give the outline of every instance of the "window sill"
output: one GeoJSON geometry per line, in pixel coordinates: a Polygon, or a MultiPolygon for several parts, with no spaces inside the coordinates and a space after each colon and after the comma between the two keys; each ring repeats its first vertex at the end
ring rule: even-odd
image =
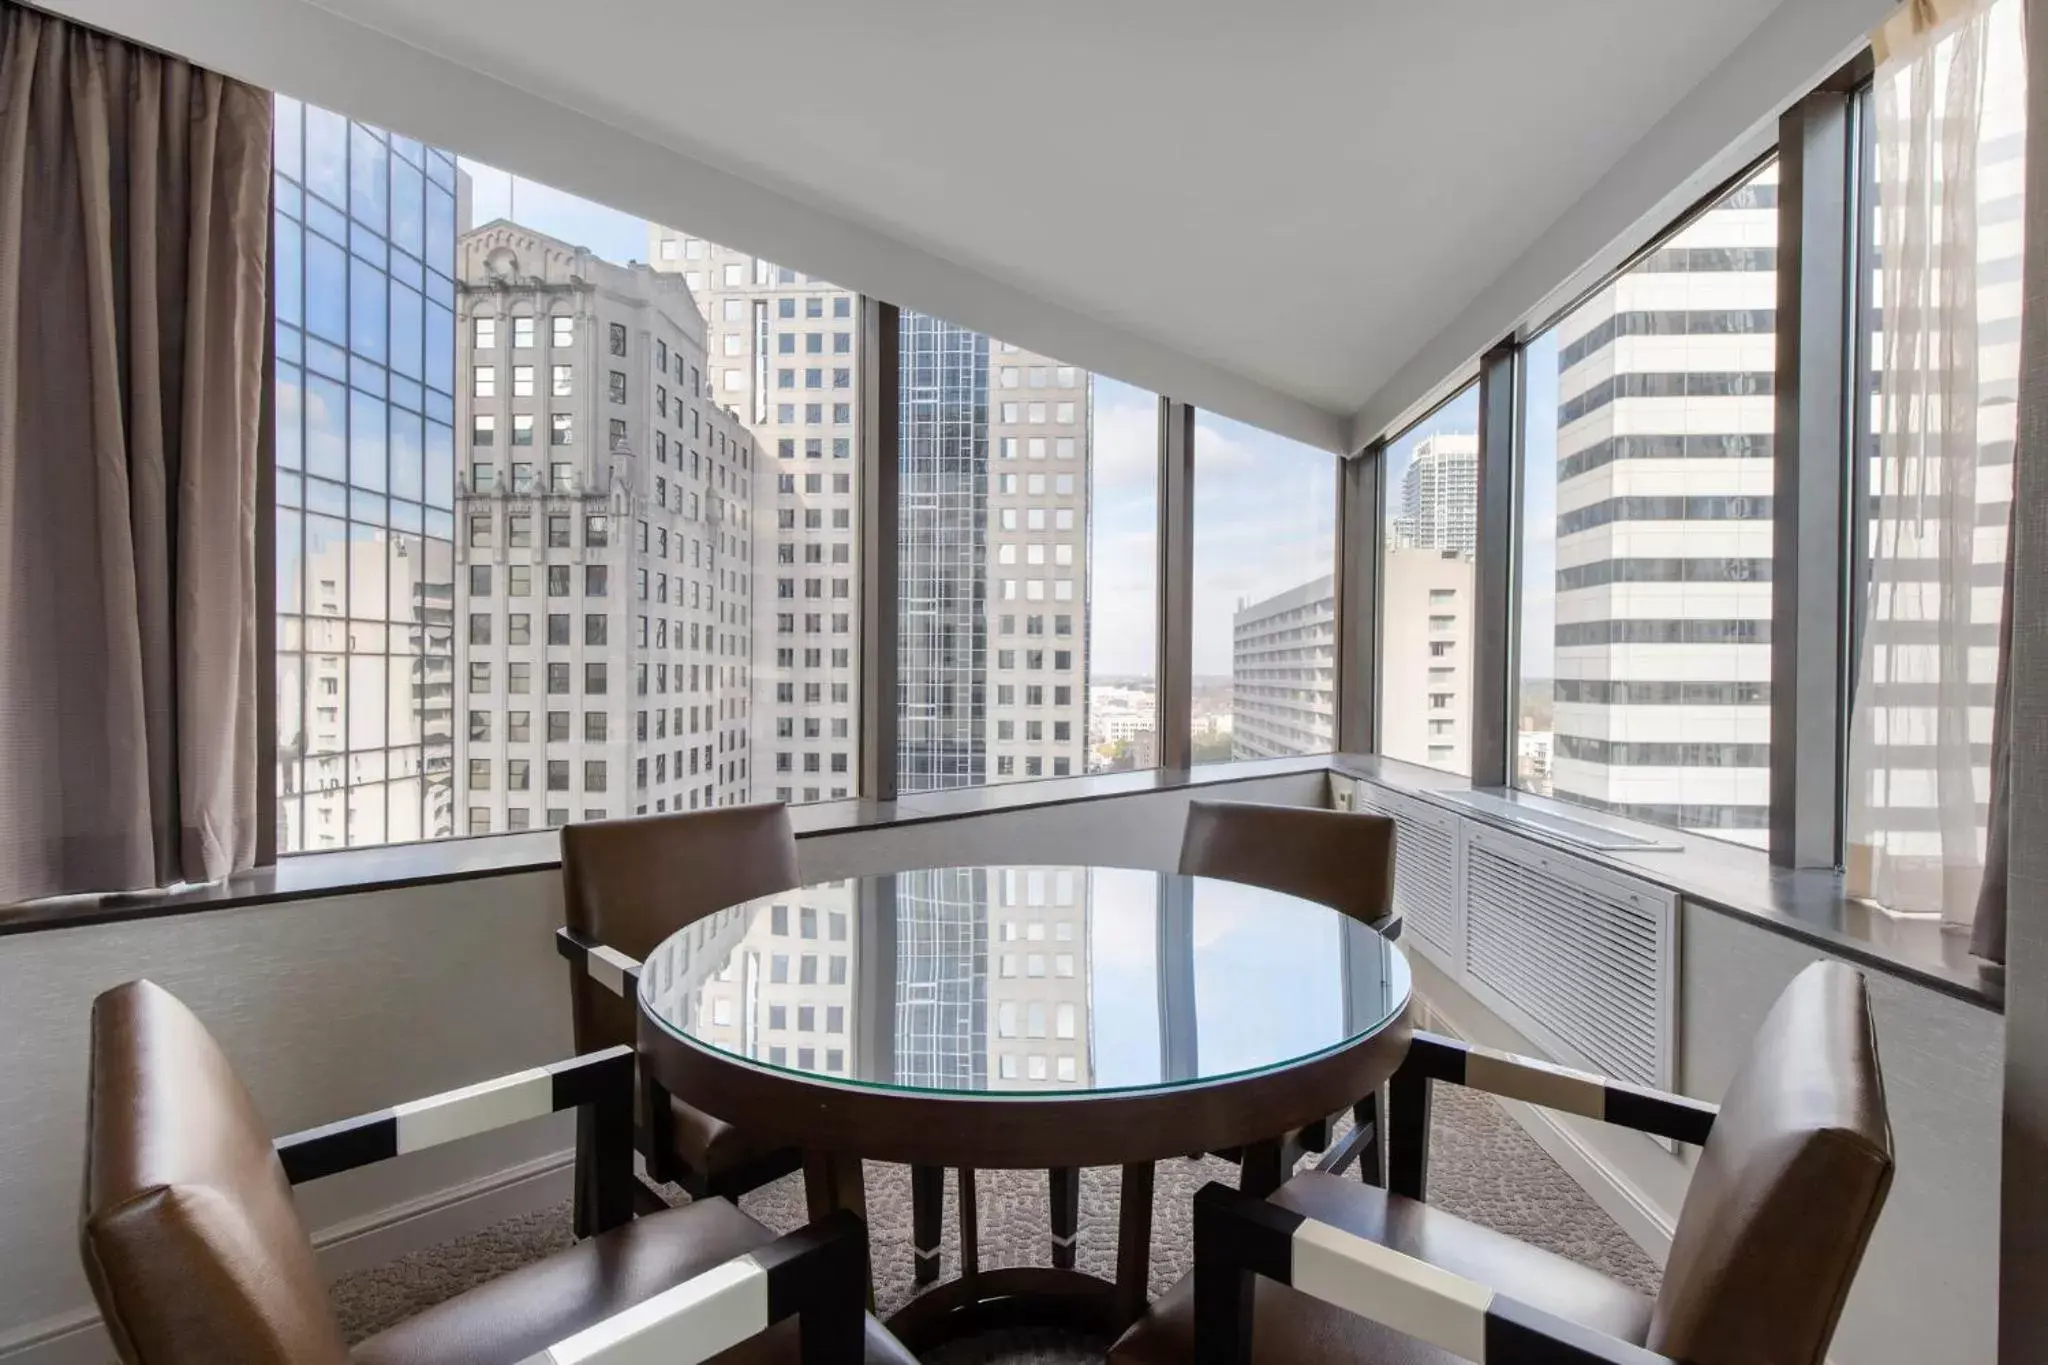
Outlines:
{"type": "MultiPolygon", "coordinates": [[[[504,875],[556,871],[560,865],[558,832],[543,830],[284,856],[274,866],[252,869],[219,883],[161,891],[53,898],[0,909],[0,936],[286,902],[373,893],[504,875]]],[[[1279,776],[1329,771],[1331,757],[1318,756],[1197,766],[1191,771],[1152,770],[1036,780],[915,795],[890,804],[847,799],[789,807],[798,839],[899,827],[1155,792],[1212,787],[1279,776]]]]}
{"type": "Polygon", "coordinates": [[[1516,800],[1535,811],[1656,843],[1659,847],[1636,850],[1598,849],[1550,835],[1538,824],[1517,822],[1510,814],[1444,797],[1488,790],[1438,771],[1375,756],[1339,755],[1330,762],[1334,772],[1379,784],[1473,820],[1555,848],[1559,852],[1655,884],[1714,911],[1742,919],[1866,966],[1994,1011],[2003,1011],[2003,987],[1985,963],[1969,954],[1965,936],[1946,932],[1931,920],[1898,918],[1844,894],[1842,874],[1829,869],[1791,870],[1772,867],[1762,850],[1592,811],[1563,802],[1516,793],[1516,800]]]}

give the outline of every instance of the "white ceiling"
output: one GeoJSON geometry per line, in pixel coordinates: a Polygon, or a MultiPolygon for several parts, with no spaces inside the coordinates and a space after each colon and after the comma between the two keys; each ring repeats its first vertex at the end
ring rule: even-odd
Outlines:
{"type": "MultiPolygon", "coordinates": [[[[1852,41],[1876,0],[1078,0],[1002,4],[955,0],[578,0],[322,0],[318,29],[299,0],[54,0],[55,5],[244,75],[440,141],[486,160],[793,264],[1142,383],[1185,383],[1183,396],[1338,446],[1359,411],[1620,164],[1639,141],[1735,55],[1771,48],[1789,10],[1811,11],[1827,52],[1852,41]],[[335,15],[397,40],[350,57],[335,15]]],[[[1706,161],[1794,89],[1769,87],[1699,155],[1706,161]]],[[[1674,164],[1649,201],[1697,168],[1674,164]]]]}

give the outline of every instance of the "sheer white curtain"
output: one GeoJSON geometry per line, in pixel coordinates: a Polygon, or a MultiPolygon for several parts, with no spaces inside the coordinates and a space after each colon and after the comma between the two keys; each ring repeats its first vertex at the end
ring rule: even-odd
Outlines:
{"type": "Polygon", "coordinates": [[[1876,392],[1868,549],[1871,556],[1851,731],[1847,867],[1849,890],[1899,913],[1938,915],[1956,925],[1972,920],[1982,879],[2007,513],[2010,503],[2018,280],[2017,213],[2006,213],[2023,164],[2010,138],[1987,137],[1987,99],[2023,113],[2016,53],[1999,58],[2000,88],[1988,85],[1994,44],[2018,41],[2019,0],[1966,4],[1914,1],[1877,38],[1879,65],[1873,94],[1876,159],[1876,392]]]}

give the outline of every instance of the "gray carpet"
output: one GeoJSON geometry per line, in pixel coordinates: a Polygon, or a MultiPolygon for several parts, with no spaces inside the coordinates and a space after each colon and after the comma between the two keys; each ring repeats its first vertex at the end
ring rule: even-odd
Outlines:
{"type": "MultiPolygon", "coordinates": [[[[1446,1210],[1576,1260],[1647,1292],[1656,1290],[1658,1269],[1636,1245],[1490,1098],[1441,1085],[1436,1087],[1430,1154],[1431,1202],[1446,1210]]],[[[335,1307],[352,1342],[504,1271],[569,1245],[569,1206],[565,1203],[340,1279],[331,1289],[335,1307]]],[[[981,1263],[984,1268],[1046,1263],[1046,1177],[1040,1172],[982,1172],[977,1176],[981,1263]]],[[[878,1310],[884,1317],[912,1296],[908,1168],[868,1163],[866,1177],[878,1310]]],[[[1162,1162],[1156,1177],[1151,1289],[1155,1297],[1189,1269],[1191,1195],[1211,1179],[1235,1180],[1232,1166],[1209,1159],[1162,1162]]],[[[926,1365],[1082,1365],[1102,1360],[1102,1344],[1048,1334],[1010,1333],[955,1344],[928,1357],[926,1365]]],[[[1112,1279],[1119,1189],[1115,1170],[1084,1171],[1078,1261],[1083,1270],[1112,1279]]],[[[773,1229],[789,1231],[805,1221],[801,1177],[792,1175],[744,1198],[741,1206],[773,1229]]],[[[957,1271],[956,1187],[949,1175],[943,1251],[947,1276],[957,1271]]]]}

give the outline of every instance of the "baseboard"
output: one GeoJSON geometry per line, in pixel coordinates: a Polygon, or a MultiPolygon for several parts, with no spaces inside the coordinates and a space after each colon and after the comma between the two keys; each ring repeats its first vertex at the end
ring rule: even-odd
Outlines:
{"type": "Polygon", "coordinates": [[[483,1178],[394,1205],[321,1229],[314,1237],[318,1264],[329,1280],[389,1262],[414,1251],[462,1236],[497,1222],[547,1208],[571,1197],[573,1191],[572,1152],[565,1150],[495,1172],[483,1178]]]}
{"type": "MultiPolygon", "coordinates": [[[[562,1151],[412,1200],[385,1207],[319,1230],[314,1237],[318,1264],[329,1280],[459,1237],[505,1219],[544,1209],[571,1197],[573,1191],[572,1152],[562,1151]]],[[[0,1337],[0,1363],[7,1365],[108,1365],[114,1356],[96,1310],[83,1308],[46,1318],[0,1337]]]]}

